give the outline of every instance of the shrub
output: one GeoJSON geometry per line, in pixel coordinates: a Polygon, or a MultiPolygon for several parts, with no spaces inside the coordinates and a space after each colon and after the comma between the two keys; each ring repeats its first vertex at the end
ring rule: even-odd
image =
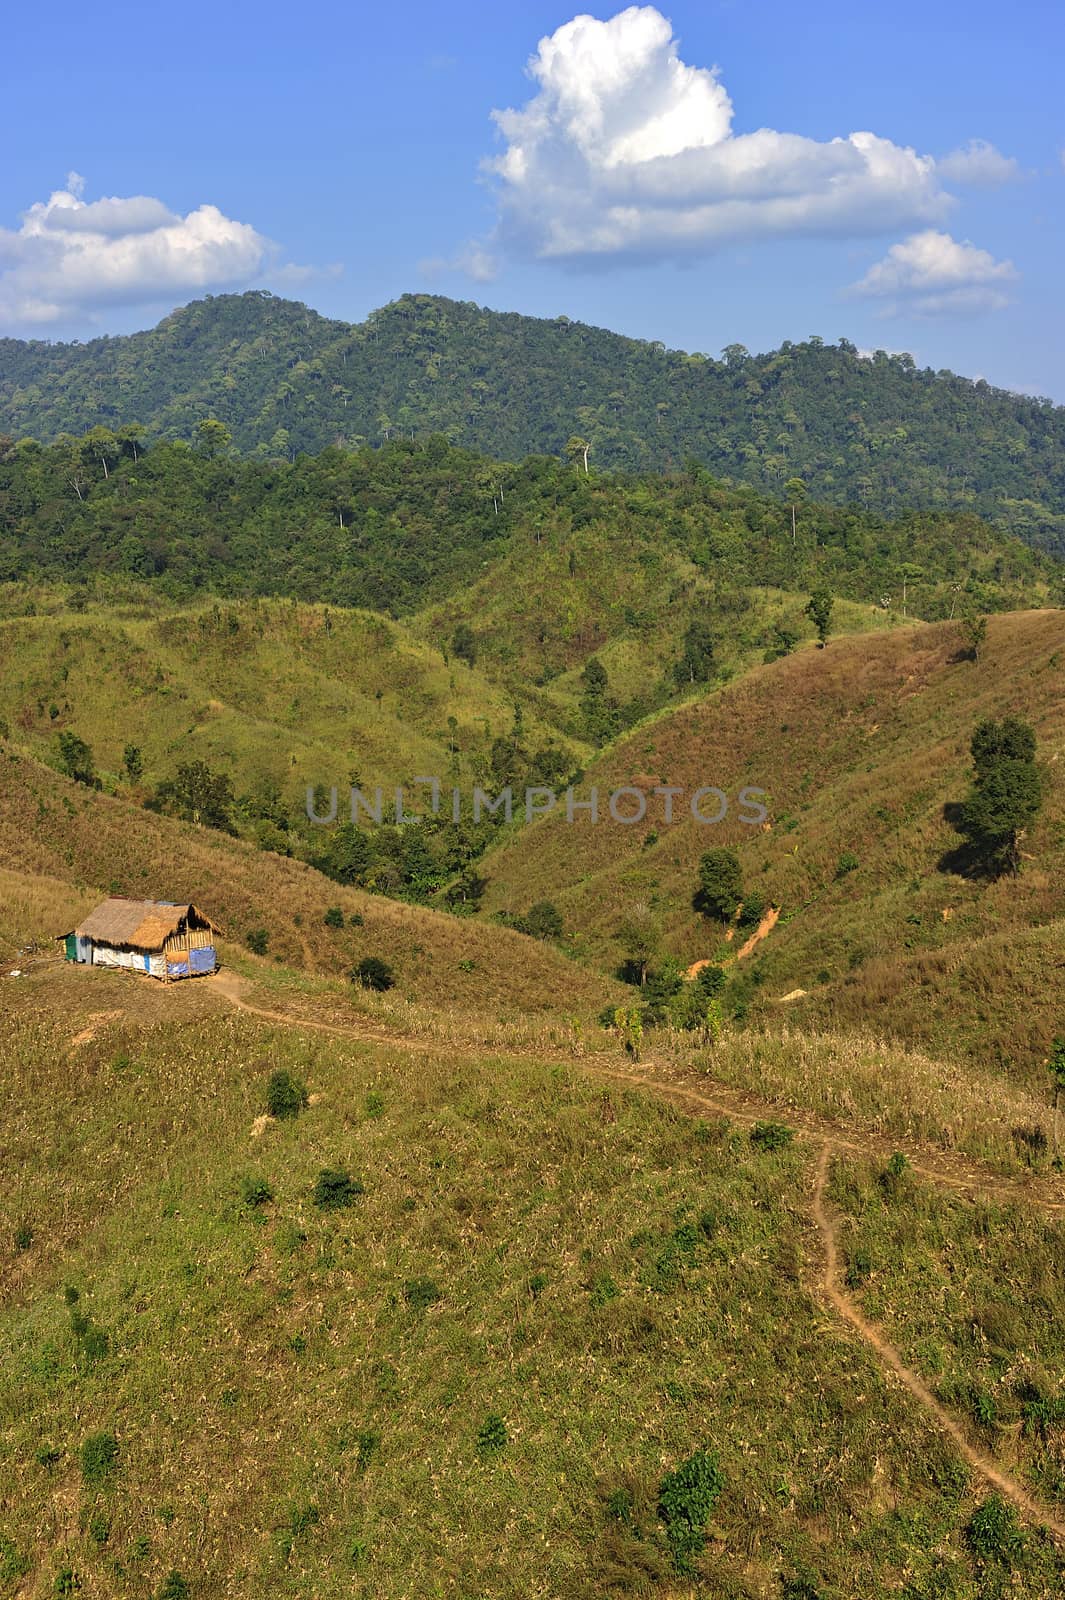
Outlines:
{"type": "Polygon", "coordinates": [[[995,1560],[1007,1563],[1021,1542],[1021,1535],[1013,1508],[997,1492],[992,1494],[975,1509],[966,1528],[967,1541],[975,1555],[985,1561],[995,1560]]]}
{"type": "Polygon", "coordinates": [[[349,925],[353,927],[360,927],[364,925],[364,916],[360,913],[356,912],[351,914],[349,918],[349,925]]]}
{"type": "Polygon", "coordinates": [[[363,1430],[358,1433],[356,1438],[357,1454],[357,1466],[360,1473],[365,1472],[379,1451],[380,1443],[380,1434],[373,1430],[363,1430]]]}
{"type": "Polygon", "coordinates": [[[251,952],[263,957],[267,954],[269,946],[269,934],[267,930],[261,927],[247,931],[246,943],[251,952]]]}
{"type": "Polygon", "coordinates": [[[30,1570],[30,1564],[12,1540],[0,1533],[0,1583],[13,1585],[30,1570]]]}
{"type": "Polygon", "coordinates": [[[309,1096],[305,1083],[291,1074],[285,1069],[280,1068],[272,1073],[267,1086],[267,1103],[270,1114],[279,1120],[294,1119],[308,1104],[309,1096]]]}
{"type": "Polygon", "coordinates": [[[408,1281],[404,1287],[403,1294],[407,1304],[416,1310],[421,1311],[442,1299],[442,1292],[433,1278],[419,1277],[408,1281]]]}
{"type": "Polygon", "coordinates": [[[791,1143],[794,1137],[794,1130],[783,1124],[768,1121],[757,1123],[750,1131],[750,1141],[755,1147],[763,1150],[774,1151],[785,1148],[791,1143]]]}
{"type": "Polygon", "coordinates": [[[370,1089],[365,1096],[364,1106],[367,1117],[374,1119],[378,1118],[383,1114],[385,1107],[384,1095],[376,1089],[370,1089]]]}
{"type": "Polygon", "coordinates": [[[34,1236],[32,1228],[25,1224],[20,1224],[13,1231],[13,1244],[16,1251],[21,1253],[27,1251],[31,1248],[34,1236]]]}
{"type": "Polygon", "coordinates": [[[387,991],[394,986],[395,980],[393,971],[389,964],[377,957],[369,956],[363,958],[352,970],[350,975],[351,981],[365,988],[379,992],[387,991]]]}
{"type": "Polygon", "coordinates": [[[157,1591],[157,1600],[190,1600],[191,1591],[185,1579],[175,1570],[171,1570],[169,1574],[163,1579],[157,1591]]]}
{"type": "Polygon", "coordinates": [[[483,1455],[493,1454],[505,1448],[509,1437],[505,1422],[502,1417],[495,1413],[488,1413],[477,1431],[477,1449],[483,1455]]]}
{"type": "Polygon", "coordinates": [[[763,917],[768,906],[768,898],[758,890],[750,890],[745,894],[737,921],[740,928],[745,930],[757,928],[763,917]]]}
{"type": "Polygon", "coordinates": [[[332,906],[327,909],[323,917],[324,925],[332,929],[341,929],[344,925],[344,915],[342,909],[338,906],[332,906]]]}
{"type": "Polygon", "coordinates": [[[742,898],[742,872],[738,858],[732,850],[721,848],[705,852],[699,862],[698,885],[693,902],[696,909],[727,922],[734,914],[742,898]]]}
{"type": "Polygon", "coordinates": [[[533,937],[543,940],[560,937],[563,931],[563,924],[561,915],[554,903],[549,901],[541,901],[532,906],[522,922],[524,931],[533,937]]]}
{"type": "Polygon", "coordinates": [[[95,1544],[101,1546],[107,1543],[111,1532],[111,1523],[109,1518],[102,1513],[95,1513],[89,1518],[88,1527],[89,1534],[95,1544]]]}
{"type": "Polygon", "coordinates": [[[706,1526],[711,1512],[724,1486],[724,1480],[715,1455],[701,1448],[677,1468],[663,1477],[659,1486],[658,1513],[664,1525],[676,1568],[681,1573],[690,1574],[692,1559],[704,1545],[706,1526]]]}
{"type": "Polygon", "coordinates": [[[243,1202],[248,1206],[254,1208],[266,1205],[274,1199],[274,1193],[268,1181],[263,1177],[256,1175],[245,1175],[241,1181],[241,1194],[243,1202]]]}
{"type": "Polygon", "coordinates": [[[326,1211],[350,1208],[364,1192],[362,1184],[343,1169],[322,1169],[319,1174],[315,1186],[313,1197],[315,1205],[326,1211]]]}
{"type": "Polygon", "coordinates": [[[539,1297],[547,1286],[548,1280],[544,1274],[539,1272],[532,1275],[528,1284],[528,1290],[531,1297],[535,1299],[539,1297]]]}
{"type": "Polygon", "coordinates": [[[850,1257],[847,1263],[844,1280],[847,1287],[853,1290],[858,1288],[868,1279],[872,1272],[872,1261],[868,1252],[863,1249],[857,1249],[850,1257]]]}
{"type": "Polygon", "coordinates": [[[87,1484],[98,1484],[107,1480],[117,1467],[119,1452],[118,1442],[113,1433],[101,1432],[88,1436],[83,1442],[80,1453],[81,1468],[83,1479],[87,1484]]]}
{"type": "Polygon", "coordinates": [[[860,868],[860,863],[857,857],[850,851],[845,851],[839,856],[835,870],[835,877],[837,881],[860,868]]]}
{"type": "Polygon", "coordinates": [[[66,1567],[58,1573],[55,1580],[54,1590],[55,1596],[65,1596],[75,1593],[81,1589],[81,1581],[74,1568],[66,1567]]]}
{"type": "Polygon", "coordinates": [[[620,1292],[617,1284],[610,1274],[602,1273],[595,1276],[589,1285],[589,1291],[592,1305],[598,1308],[617,1298],[620,1292]]]}

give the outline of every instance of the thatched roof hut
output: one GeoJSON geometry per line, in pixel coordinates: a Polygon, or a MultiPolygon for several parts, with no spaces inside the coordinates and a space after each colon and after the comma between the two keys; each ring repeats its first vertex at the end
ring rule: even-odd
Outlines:
{"type": "Polygon", "coordinates": [[[143,971],[166,981],[213,972],[217,965],[215,939],[221,929],[193,904],[136,900],[114,896],[102,901],[77,928],[62,936],[68,961],[143,971]]]}

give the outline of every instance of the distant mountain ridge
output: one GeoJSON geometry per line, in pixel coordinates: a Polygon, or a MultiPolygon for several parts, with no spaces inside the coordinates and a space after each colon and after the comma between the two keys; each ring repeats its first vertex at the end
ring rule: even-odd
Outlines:
{"type": "Polygon", "coordinates": [[[672,470],[693,456],[720,476],[781,495],[790,479],[801,478],[812,499],[861,502],[886,513],[909,506],[978,511],[1034,544],[1065,551],[1065,408],[915,365],[907,355],[863,357],[847,340],[833,346],[815,338],[759,356],[730,344],[719,361],[559,318],[537,319],[428,295],[406,295],[356,324],[326,319],[301,304],[259,291],[193,301],[146,332],[76,344],[0,340],[0,433],[49,439],[101,425],[143,424],[149,434],[188,439],[207,415],[225,422],[241,452],[286,458],[336,442],[378,442],[398,434],[444,433],[454,442],[504,460],[560,452],[574,433],[591,441],[591,462],[603,469],[672,470]]]}

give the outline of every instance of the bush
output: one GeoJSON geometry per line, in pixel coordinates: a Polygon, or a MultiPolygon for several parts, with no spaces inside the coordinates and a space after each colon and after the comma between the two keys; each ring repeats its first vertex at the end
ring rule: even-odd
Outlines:
{"type": "Polygon", "coordinates": [[[835,878],[839,880],[860,868],[860,863],[857,857],[850,851],[845,851],[839,856],[835,870],[835,878]]]}
{"type": "Polygon", "coordinates": [[[757,928],[765,913],[769,903],[767,897],[758,890],[750,890],[745,894],[738,918],[738,926],[742,929],[747,930],[757,928]]]}
{"type": "Polygon", "coordinates": [[[342,909],[338,906],[332,906],[326,910],[323,920],[324,925],[332,929],[341,929],[344,925],[344,915],[342,909]]]}
{"type": "Polygon", "coordinates": [[[266,1179],[257,1175],[246,1175],[241,1182],[241,1194],[243,1202],[248,1206],[254,1208],[266,1205],[274,1199],[274,1192],[266,1179]]]}
{"type": "Polygon", "coordinates": [[[362,1184],[343,1169],[321,1169],[316,1182],[313,1197],[315,1205],[320,1209],[329,1211],[350,1208],[364,1192],[362,1184]]]}
{"type": "Polygon", "coordinates": [[[721,848],[705,852],[699,862],[698,886],[693,901],[695,908],[705,914],[727,922],[734,914],[742,898],[742,872],[738,858],[732,850],[721,848]]]}
{"type": "Polygon", "coordinates": [[[366,1093],[364,1104],[365,1112],[368,1118],[376,1119],[382,1116],[385,1108],[385,1100],[383,1094],[374,1088],[366,1093]]]}
{"type": "Polygon", "coordinates": [[[295,1118],[308,1105],[309,1097],[306,1085],[283,1068],[279,1068],[272,1073],[267,1088],[267,1104],[270,1115],[280,1120],[295,1118]]]}
{"type": "Polygon", "coordinates": [[[350,975],[351,981],[365,988],[379,992],[387,991],[394,986],[395,980],[393,971],[389,964],[377,957],[369,956],[362,959],[352,970],[350,975]]]}
{"type": "Polygon", "coordinates": [[[975,1555],[985,1561],[995,1560],[1007,1563],[1021,1542],[1021,1535],[1013,1508],[996,1491],[976,1508],[966,1528],[967,1540],[975,1555]]]}
{"type": "Polygon", "coordinates": [[[246,935],[246,943],[251,952],[263,957],[267,954],[269,946],[269,934],[267,930],[261,927],[256,929],[249,930],[246,935]]]}
{"type": "Polygon", "coordinates": [[[508,1432],[503,1418],[495,1413],[488,1413],[477,1432],[477,1449],[483,1455],[493,1454],[503,1449],[508,1442],[508,1432]]]}
{"type": "Polygon", "coordinates": [[[85,1484],[98,1484],[107,1480],[117,1467],[119,1452],[118,1442],[114,1434],[106,1431],[88,1436],[83,1442],[80,1453],[81,1470],[85,1484]]]}
{"type": "Polygon", "coordinates": [[[763,1150],[774,1151],[785,1148],[791,1143],[794,1137],[794,1131],[785,1125],[770,1121],[757,1123],[750,1131],[750,1141],[755,1147],[763,1150]]]}
{"type": "Polygon", "coordinates": [[[31,1248],[34,1236],[32,1228],[25,1224],[21,1224],[14,1229],[13,1236],[13,1244],[16,1251],[21,1253],[27,1251],[31,1248]]]}
{"type": "Polygon", "coordinates": [[[703,1449],[697,1451],[674,1471],[665,1475],[659,1486],[658,1509],[678,1572],[690,1574],[692,1559],[701,1549],[705,1541],[705,1530],[711,1512],[724,1486],[724,1479],[715,1456],[703,1449]]]}
{"type": "Polygon", "coordinates": [[[362,1430],[356,1435],[357,1459],[357,1467],[360,1473],[364,1473],[378,1453],[380,1445],[380,1434],[373,1430],[362,1430]]]}
{"type": "Polygon", "coordinates": [[[14,1584],[30,1570],[30,1563],[10,1538],[0,1533],[0,1584],[14,1584]]]}
{"type": "Polygon", "coordinates": [[[435,1280],[427,1277],[420,1277],[408,1281],[404,1287],[403,1294],[407,1304],[416,1310],[424,1310],[442,1298],[442,1293],[435,1280]]]}
{"type": "Polygon", "coordinates": [[[531,907],[526,916],[521,920],[523,924],[522,930],[533,937],[543,940],[560,937],[564,929],[561,915],[554,903],[549,901],[541,901],[531,907]]]}
{"type": "Polygon", "coordinates": [[[191,1591],[186,1581],[176,1570],[173,1570],[164,1578],[157,1591],[157,1600],[190,1600],[191,1591]]]}

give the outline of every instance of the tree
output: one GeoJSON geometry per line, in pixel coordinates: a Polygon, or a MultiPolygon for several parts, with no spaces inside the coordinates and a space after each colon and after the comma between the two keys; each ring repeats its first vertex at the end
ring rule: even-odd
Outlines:
{"type": "Polygon", "coordinates": [[[130,782],[136,784],[143,775],[143,759],[141,749],[133,744],[129,743],[124,747],[123,758],[123,764],[130,782]]]}
{"type": "Polygon", "coordinates": [[[978,662],[981,649],[986,639],[988,620],[985,614],[969,613],[962,617],[960,625],[968,657],[974,662],[978,662]]]}
{"type": "Polygon", "coordinates": [[[533,937],[543,940],[559,938],[563,931],[563,923],[561,915],[554,903],[549,901],[542,901],[533,905],[523,920],[524,930],[533,937]]]}
{"type": "Polygon", "coordinates": [[[695,908],[724,922],[731,920],[743,898],[742,870],[736,853],[726,848],[715,848],[704,853],[699,862],[698,885],[693,901],[695,908]]]}
{"type": "Polygon", "coordinates": [[[368,956],[361,959],[352,970],[350,976],[352,982],[365,988],[379,992],[383,992],[393,987],[395,982],[393,971],[389,964],[378,957],[368,956]]]}
{"type": "Polygon", "coordinates": [[[1036,740],[1033,728],[1018,718],[1008,717],[999,722],[987,718],[975,728],[970,747],[975,772],[969,792],[961,807],[958,828],[986,870],[995,875],[1020,872],[1020,842],[1042,806],[1044,784],[1035,760],[1036,740]]]}
{"type": "Polygon", "coordinates": [[[588,475],[589,467],[588,462],[591,446],[589,442],[581,436],[573,435],[568,441],[566,447],[566,456],[575,466],[579,461],[583,461],[584,471],[588,475]]]}
{"type": "Polygon", "coordinates": [[[684,637],[681,659],[673,665],[674,680],[680,685],[687,683],[704,683],[710,680],[713,671],[714,657],[714,641],[709,625],[701,619],[694,619],[687,628],[684,637]]]}
{"type": "Polygon", "coordinates": [[[804,610],[813,622],[817,632],[820,648],[824,648],[828,640],[834,601],[830,592],[825,588],[819,588],[813,592],[804,610]]]}
{"type": "Polygon", "coordinates": [[[232,436],[229,429],[222,422],[212,417],[200,421],[196,427],[197,442],[201,453],[208,459],[215,459],[226,454],[229,450],[232,443],[232,436]]]}
{"type": "Polygon", "coordinates": [[[792,546],[796,544],[796,506],[805,501],[807,493],[806,485],[802,479],[793,476],[785,485],[785,491],[790,501],[792,536],[792,546]]]}
{"type": "Polygon", "coordinates": [[[463,622],[457,625],[452,635],[451,642],[451,653],[463,661],[472,668],[476,660],[476,638],[468,624],[463,622]]]}
{"type": "Polygon", "coordinates": [[[646,903],[639,903],[633,909],[632,913],[622,922],[617,931],[617,938],[625,957],[626,976],[630,976],[642,986],[646,983],[648,971],[658,955],[661,943],[661,927],[657,918],[646,903]]]}
{"type": "Polygon", "coordinates": [[[179,766],[174,777],[160,784],[156,797],[158,806],[186,821],[230,833],[234,832],[232,813],[235,800],[231,779],[225,774],[215,772],[201,759],[179,766]]]}
{"type": "Polygon", "coordinates": [[[90,745],[72,732],[64,731],[58,735],[58,751],[60,770],[67,776],[77,782],[90,786],[95,786],[97,782],[92,749],[90,745]]]}

